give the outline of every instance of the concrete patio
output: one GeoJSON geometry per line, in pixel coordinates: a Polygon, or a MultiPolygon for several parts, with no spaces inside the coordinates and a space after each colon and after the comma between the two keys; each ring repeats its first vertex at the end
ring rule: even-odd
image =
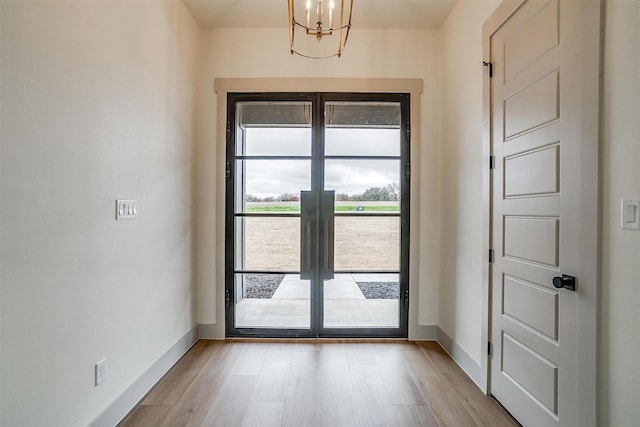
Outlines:
{"type": "MultiPolygon", "coordinates": [[[[336,274],[335,279],[325,282],[324,301],[324,327],[329,328],[378,327],[399,327],[399,301],[395,299],[366,299],[356,282],[398,282],[398,274],[336,274]]],[[[298,275],[289,274],[285,276],[272,298],[244,298],[236,304],[236,327],[248,328],[310,328],[310,289],[308,280],[301,280],[298,275]]]]}

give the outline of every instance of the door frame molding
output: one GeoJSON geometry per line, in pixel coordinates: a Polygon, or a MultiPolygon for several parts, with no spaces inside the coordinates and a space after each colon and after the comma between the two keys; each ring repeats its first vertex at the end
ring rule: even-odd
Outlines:
{"type": "MultiPolygon", "coordinates": [[[[215,248],[215,311],[216,323],[207,328],[207,335],[223,339],[226,331],[225,302],[225,203],[220,203],[225,193],[226,130],[227,112],[227,94],[231,92],[240,93],[308,92],[381,93],[410,93],[410,116],[412,121],[410,157],[412,165],[420,165],[421,129],[421,95],[423,91],[423,79],[351,78],[215,78],[214,83],[214,90],[217,95],[215,161],[216,178],[214,192],[206,197],[206,202],[216,204],[208,209],[215,213],[215,230],[203,230],[199,232],[213,232],[216,237],[214,242],[215,248]]],[[[409,292],[410,296],[408,328],[409,339],[420,339],[433,338],[422,333],[425,329],[432,332],[432,328],[419,325],[419,291],[420,239],[410,236],[409,249],[409,292]]],[[[410,190],[411,205],[410,212],[410,228],[413,236],[420,236],[420,172],[417,166],[412,169],[412,184],[410,190]]]]}
{"type": "MultiPolygon", "coordinates": [[[[599,384],[598,355],[599,332],[598,327],[601,260],[601,181],[601,156],[602,134],[601,98],[602,84],[601,75],[602,65],[603,1],[593,0],[584,3],[581,10],[585,18],[599,23],[599,28],[580,28],[575,30],[590,48],[597,45],[597,51],[589,50],[590,55],[577,55],[582,76],[578,84],[582,91],[581,110],[577,116],[580,120],[580,135],[582,142],[581,157],[575,161],[579,163],[580,172],[579,207],[581,229],[579,263],[579,277],[588,278],[581,282],[579,287],[580,297],[577,302],[577,339],[580,349],[589,348],[587,352],[579,352],[576,359],[580,394],[571,398],[575,403],[577,413],[569,417],[582,426],[594,426],[598,424],[599,406],[598,401],[599,384]]],[[[491,93],[491,80],[487,69],[483,81],[483,242],[482,304],[483,308],[481,334],[483,343],[491,342],[491,267],[488,249],[493,247],[492,238],[492,174],[489,161],[492,154],[491,113],[492,100],[491,93]]],[[[505,0],[482,26],[483,61],[491,62],[491,37],[527,0],[505,0]]],[[[491,393],[490,351],[483,351],[481,357],[481,387],[487,394],[491,393]]]]}
{"type": "MultiPolygon", "coordinates": [[[[485,393],[490,394],[490,366],[489,349],[491,322],[491,272],[489,258],[489,249],[493,247],[492,240],[492,175],[490,167],[490,158],[492,154],[491,121],[492,116],[491,111],[492,100],[491,95],[491,78],[488,70],[484,70],[483,79],[483,141],[482,154],[483,220],[484,226],[482,232],[483,247],[482,274],[482,310],[481,343],[486,343],[487,350],[481,352],[481,368],[480,387],[485,393]]],[[[526,0],[505,0],[484,23],[482,29],[482,53],[484,62],[491,62],[491,37],[526,0]]]]}

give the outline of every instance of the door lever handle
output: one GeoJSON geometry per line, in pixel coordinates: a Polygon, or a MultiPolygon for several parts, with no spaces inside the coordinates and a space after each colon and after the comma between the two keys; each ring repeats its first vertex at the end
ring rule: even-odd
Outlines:
{"type": "Polygon", "coordinates": [[[564,288],[575,292],[576,282],[576,278],[573,276],[562,274],[562,277],[554,277],[552,281],[555,288],[564,288]]]}

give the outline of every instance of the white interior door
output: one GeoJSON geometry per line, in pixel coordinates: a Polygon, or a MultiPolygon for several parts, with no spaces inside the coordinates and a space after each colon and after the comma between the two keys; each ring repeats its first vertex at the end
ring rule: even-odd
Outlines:
{"type": "Polygon", "coordinates": [[[492,244],[496,255],[491,271],[491,341],[493,348],[490,364],[490,391],[524,426],[595,426],[595,358],[597,266],[597,205],[599,6],[598,1],[530,0],[525,2],[500,25],[492,24],[496,30],[488,34],[493,75],[491,82],[491,147],[495,160],[492,182],[492,244]],[[571,290],[571,280],[562,275],[577,277],[575,287],[571,290]]]}

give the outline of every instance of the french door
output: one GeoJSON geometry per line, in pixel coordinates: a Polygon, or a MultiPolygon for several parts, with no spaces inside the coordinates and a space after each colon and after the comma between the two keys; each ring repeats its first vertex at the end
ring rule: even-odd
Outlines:
{"type": "Polygon", "coordinates": [[[409,244],[409,137],[409,94],[281,93],[256,94],[230,93],[227,100],[226,205],[226,255],[225,268],[226,336],[312,337],[407,337],[409,244]]]}

